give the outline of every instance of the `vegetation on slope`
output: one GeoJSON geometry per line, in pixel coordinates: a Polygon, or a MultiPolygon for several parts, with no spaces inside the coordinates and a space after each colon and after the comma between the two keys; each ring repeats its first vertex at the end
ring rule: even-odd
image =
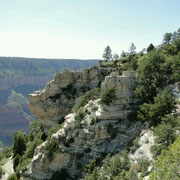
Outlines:
{"type": "MultiPolygon", "coordinates": [[[[165,87],[172,83],[178,83],[180,80],[180,29],[173,33],[167,33],[164,35],[163,42],[160,46],[156,47],[152,44],[149,45],[146,52],[142,51],[136,54],[136,48],[134,44],[131,45],[128,53],[123,51],[120,58],[114,57],[114,61],[109,62],[112,57],[112,52],[109,46],[105,49],[103,56],[105,60],[104,62],[100,61],[100,67],[110,67],[118,71],[119,75],[124,70],[133,70],[137,75],[137,81],[138,85],[136,91],[137,98],[140,98],[139,107],[137,114],[136,120],[148,123],[150,128],[154,131],[155,136],[156,134],[155,144],[151,149],[156,159],[151,176],[150,174],[151,179],[178,179],[180,170],[179,169],[180,140],[177,136],[180,126],[180,120],[175,111],[175,106],[176,102],[170,91],[165,87]]],[[[121,154],[109,155],[102,161],[103,157],[99,159],[94,159],[87,164],[85,169],[86,175],[83,179],[90,180],[99,180],[103,179],[121,180],[140,179],[149,174],[148,167],[153,164],[146,159],[141,160],[136,164],[132,164],[128,157],[128,152],[125,152],[121,154]]],[[[35,122],[29,136],[19,132],[14,135],[14,140],[12,148],[14,160],[14,168],[17,173],[30,162],[30,160],[33,156],[35,147],[47,138],[43,139],[43,131],[41,125],[35,122]]],[[[91,90],[81,97],[78,103],[73,108],[73,112],[77,113],[75,118],[77,122],[81,121],[87,112],[82,107],[90,100],[94,100],[101,97],[101,102],[108,104],[115,98],[115,89],[111,88],[103,92],[98,89],[91,90]]],[[[51,159],[53,151],[57,151],[53,141],[48,138],[47,139],[48,141],[45,150],[46,155],[51,159]]],[[[52,128],[52,133],[57,131],[60,126],[52,128]]],[[[42,74],[34,66],[36,72],[36,69],[39,74],[42,74]]],[[[132,148],[128,147],[127,146],[128,151],[132,148]]]]}
{"type": "MultiPolygon", "coordinates": [[[[148,123],[153,130],[156,137],[155,141],[155,145],[152,146],[151,150],[155,158],[159,159],[155,163],[154,169],[151,175],[151,179],[179,179],[179,157],[180,149],[178,149],[179,141],[179,137],[177,140],[177,132],[179,132],[180,124],[180,118],[176,115],[175,108],[176,101],[171,94],[171,91],[166,88],[170,83],[179,83],[180,79],[180,28],[177,32],[171,33],[166,33],[164,36],[163,42],[160,46],[156,47],[152,44],[149,45],[147,49],[147,53],[142,52],[138,53],[135,52],[135,47],[131,45],[129,53],[122,52],[120,59],[111,63],[118,65],[115,67],[119,70],[119,74],[121,74],[122,70],[132,70],[136,72],[138,84],[136,91],[137,96],[141,99],[136,119],[148,123]],[[170,149],[167,148],[171,145],[170,149]]],[[[151,172],[146,171],[150,163],[143,160],[144,167],[141,169],[145,169],[141,173],[141,178],[138,174],[140,165],[126,164],[126,167],[121,167],[121,161],[123,157],[118,155],[118,159],[116,156],[111,158],[107,155],[108,163],[107,165],[106,158],[101,166],[95,165],[91,161],[87,166],[93,165],[93,170],[87,172],[85,179],[91,180],[100,179],[123,179],[140,179],[151,172]]],[[[109,59],[105,57],[107,63],[109,59]]],[[[111,52],[108,47],[108,52],[111,52]]]]}

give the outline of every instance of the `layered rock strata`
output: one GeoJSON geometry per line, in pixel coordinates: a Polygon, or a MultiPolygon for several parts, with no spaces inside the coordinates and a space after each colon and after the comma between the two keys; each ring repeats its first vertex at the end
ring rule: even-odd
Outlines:
{"type": "Polygon", "coordinates": [[[53,81],[48,82],[45,88],[32,94],[30,94],[29,99],[29,108],[34,115],[41,121],[43,122],[45,128],[47,129],[51,127],[56,123],[60,122],[64,116],[70,113],[71,109],[76,102],[77,102],[79,97],[83,95],[86,91],[99,86],[104,79],[111,71],[111,69],[105,68],[97,69],[99,68],[92,68],[90,69],[85,69],[81,72],[72,72],[68,70],[64,70],[63,72],[57,72],[54,77],[53,81]]]}
{"type": "Polygon", "coordinates": [[[124,72],[122,76],[115,76],[113,73],[111,76],[107,76],[104,83],[102,83],[102,90],[112,85],[117,89],[116,94],[116,99],[108,105],[100,104],[100,99],[88,102],[83,108],[84,112],[87,112],[81,122],[77,122],[76,118],[76,114],[70,114],[65,117],[65,121],[63,125],[56,134],[52,134],[51,140],[55,142],[58,151],[54,152],[53,159],[49,160],[44,153],[43,148],[48,142],[44,142],[41,146],[37,147],[35,154],[31,163],[22,173],[23,179],[26,180],[39,180],[50,179],[57,175],[60,177],[65,176],[65,179],[78,179],[84,177],[83,171],[82,171],[87,163],[98,156],[103,157],[110,153],[120,153],[140,132],[143,125],[139,122],[133,122],[128,119],[128,114],[134,110],[131,106],[137,101],[134,96],[134,90],[136,85],[135,80],[135,75],[131,72],[124,72]]]}

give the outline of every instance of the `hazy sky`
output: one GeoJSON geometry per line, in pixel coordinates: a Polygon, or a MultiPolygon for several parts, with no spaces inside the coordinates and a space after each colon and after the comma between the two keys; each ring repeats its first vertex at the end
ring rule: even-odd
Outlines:
{"type": "Polygon", "coordinates": [[[151,43],[157,45],[161,43],[163,36],[166,32],[172,32],[180,28],[180,0],[0,0],[0,56],[13,56],[34,57],[57,58],[83,58],[87,59],[94,58],[101,58],[105,47],[109,44],[113,52],[120,54],[122,50],[127,51],[132,42],[137,46],[137,50],[139,51],[151,43]]]}

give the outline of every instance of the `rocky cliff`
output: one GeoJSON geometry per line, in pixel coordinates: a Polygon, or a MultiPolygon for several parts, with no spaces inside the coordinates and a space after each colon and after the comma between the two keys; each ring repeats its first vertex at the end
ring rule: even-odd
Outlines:
{"type": "MultiPolygon", "coordinates": [[[[84,175],[82,170],[88,162],[98,156],[102,157],[110,153],[112,154],[120,152],[138,135],[143,125],[139,122],[131,122],[128,117],[135,109],[137,100],[134,95],[134,90],[136,86],[135,77],[133,72],[123,72],[123,76],[118,76],[112,73],[108,76],[105,77],[105,81],[101,84],[101,88],[104,90],[111,86],[116,89],[115,99],[111,103],[107,104],[101,103],[101,99],[91,100],[83,107],[83,112],[87,112],[83,116],[82,121],[77,123],[77,113],[73,113],[65,116],[65,120],[62,126],[57,133],[52,135],[50,140],[45,142],[35,149],[36,151],[31,163],[27,168],[23,170],[22,175],[24,180],[30,180],[34,179],[37,180],[52,179],[57,175],[63,179],[63,175],[67,179],[78,179],[84,175]],[[44,147],[51,142],[55,142],[56,150],[53,154],[53,158],[49,159],[44,152],[44,147]]],[[[41,121],[45,120],[45,124],[49,121],[48,125],[57,122],[67,113],[70,112],[71,107],[76,101],[76,97],[68,107],[69,100],[61,101],[68,98],[62,97],[62,89],[67,87],[69,84],[73,84],[72,87],[78,88],[78,95],[82,94],[81,87],[87,87],[92,88],[97,86],[102,80],[100,74],[107,72],[107,70],[101,69],[98,70],[92,69],[90,71],[86,70],[81,73],[80,72],[74,73],[67,71],[55,75],[54,80],[47,84],[46,88],[43,90],[30,95],[30,107],[32,111],[41,121]],[[63,106],[66,106],[67,111],[63,110],[63,106]],[[52,98],[54,96],[56,97],[56,101],[52,98]],[[56,110],[52,111],[53,106],[56,110]],[[78,75],[82,78],[78,79],[78,75]]]]}
{"type": "Polygon", "coordinates": [[[29,113],[26,102],[23,105],[18,103],[17,99],[18,98],[14,97],[14,102],[13,107],[9,106],[8,100],[12,95],[12,90],[18,94],[23,96],[27,99],[28,95],[36,90],[41,89],[45,86],[48,81],[52,79],[56,71],[62,71],[63,68],[67,68],[71,70],[75,69],[83,69],[88,67],[92,67],[93,65],[98,64],[98,60],[86,60],[86,61],[74,59],[70,60],[56,59],[36,59],[32,58],[10,57],[0,57],[0,85],[1,83],[0,90],[0,125],[1,123],[0,130],[0,142],[3,141],[4,145],[11,145],[12,141],[12,136],[16,130],[24,130],[27,132],[29,128],[29,123],[28,119],[34,118],[31,113],[29,113]],[[29,117],[25,116],[28,115],[29,117]]]}
{"type": "Polygon", "coordinates": [[[86,91],[94,88],[100,86],[101,82],[104,80],[105,76],[109,74],[111,71],[111,69],[105,68],[98,69],[96,68],[91,68],[89,69],[85,69],[81,72],[72,72],[68,70],[64,70],[63,72],[57,72],[55,75],[53,80],[47,83],[46,87],[43,90],[37,91],[29,96],[29,107],[31,111],[39,120],[43,122],[45,128],[47,129],[52,126],[56,123],[60,122],[64,117],[66,115],[71,112],[73,105],[77,102],[79,97],[83,95],[86,91]]]}

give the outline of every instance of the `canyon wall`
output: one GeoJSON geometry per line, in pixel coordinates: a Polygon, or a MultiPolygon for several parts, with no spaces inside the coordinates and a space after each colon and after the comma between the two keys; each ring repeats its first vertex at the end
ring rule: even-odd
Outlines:
{"type": "MultiPolygon", "coordinates": [[[[102,158],[108,154],[121,153],[125,148],[140,132],[142,127],[142,123],[137,121],[131,121],[128,116],[135,111],[136,103],[138,101],[134,95],[134,91],[136,86],[135,75],[131,72],[123,72],[123,76],[116,75],[112,72],[111,75],[105,77],[105,80],[101,84],[103,91],[109,87],[114,87],[116,91],[115,99],[109,104],[104,104],[100,103],[101,99],[91,100],[83,107],[83,111],[86,112],[81,122],[77,122],[76,117],[78,113],[72,113],[66,116],[65,115],[65,120],[61,128],[56,133],[51,136],[51,140],[55,143],[57,150],[54,154],[53,158],[49,159],[44,153],[44,146],[46,146],[47,141],[36,148],[34,156],[30,165],[22,171],[23,180],[37,180],[52,179],[55,177],[61,177],[68,180],[73,179],[81,179],[84,175],[83,170],[86,164],[91,160],[97,157],[101,157],[102,158]]],[[[82,84],[92,88],[98,85],[99,83],[97,76],[103,69],[96,70],[92,69],[88,71],[86,69],[82,74],[78,72],[74,74],[68,71],[56,74],[53,81],[49,82],[44,90],[35,93],[30,95],[30,107],[34,114],[42,121],[44,120],[56,123],[54,117],[58,118],[57,113],[48,110],[49,107],[45,105],[50,99],[50,95],[55,95],[59,92],[61,92],[59,96],[56,96],[56,100],[54,103],[61,97],[62,92],[61,90],[74,82],[75,87],[83,87],[79,84],[82,84]],[[80,74],[82,79],[75,78],[79,81],[73,80],[74,76],[80,74]],[[37,114],[40,110],[45,114],[41,115],[37,114]],[[36,106],[40,106],[38,110],[36,106]]],[[[57,111],[61,111],[63,106],[68,107],[68,101],[64,102],[64,104],[55,104],[57,111]]],[[[59,114],[61,119],[62,114],[59,114]]],[[[71,91],[72,87],[68,90],[71,91]]],[[[68,111],[70,111],[70,106],[68,111]]]]}
{"type": "Polygon", "coordinates": [[[29,96],[29,108],[31,111],[39,120],[43,122],[45,128],[48,129],[54,125],[56,123],[60,122],[64,117],[66,115],[71,112],[71,110],[73,106],[84,93],[89,90],[96,87],[100,87],[101,83],[108,74],[110,74],[111,70],[112,69],[104,68],[91,68],[89,69],[85,69],[81,72],[72,72],[68,70],[64,70],[63,72],[57,72],[55,75],[53,80],[47,83],[46,87],[44,89],[35,92],[29,96]]]}

